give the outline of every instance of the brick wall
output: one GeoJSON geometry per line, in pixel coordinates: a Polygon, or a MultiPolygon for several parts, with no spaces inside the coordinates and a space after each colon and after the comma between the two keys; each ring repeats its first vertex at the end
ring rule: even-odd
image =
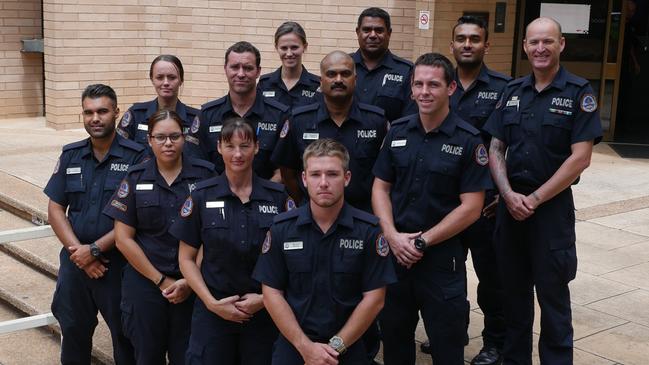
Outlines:
{"type": "Polygon", "coordinates": [[[41,0],[23,0],[19,1],[7,0],[1,0],[0,6],[0,118],[11,118],[41,116],[43,111],[42,53],[21,53],[22,39],[41,38],[42,33],[41,22],[41,0]]]}
{"type": "Polygon", "coordinates": [[[324,0],[263,0],[245,1],[187,0],[142,0],[135,2],[128,0],[44,0],[43,10],[45,33],[45,85],[48,125],[57,128],[79,127],[80,123],[80,93],[87,84],[99,82],[108,83],[116,89],[121,110],[125,111],[133,102],[153,99],[155,94],[148,78],[149,63],[160,53],[171,53],[180,57],[185,67],[185,81],[180,97],[183,102],[196,106],[225,94],[227,87],[223,73],[224,51],[233,43],[240,40],[250,41],[260,49],[262,54],[262,73],[273,71],[280,64],[273,45],[273,35],[278,25],[287,20],[299,21],[306,28],[309,45],[304,61],[307,68],[317,73],[319,60],[328,52],[338,49],[353,51],[357,48],[355,29],[358,14],[368,6],[381,6],[391,13],[393,25],[391,48],[397,54],[411,60],[413,56],[413,35],[416,18],[414,12],[415,0],[376,0],[372,1],[324,0]]]}

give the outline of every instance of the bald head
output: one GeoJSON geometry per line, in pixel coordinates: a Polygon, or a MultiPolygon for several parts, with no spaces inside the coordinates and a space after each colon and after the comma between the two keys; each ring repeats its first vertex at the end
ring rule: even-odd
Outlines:
{"type": "Polygon", "coordinates": [[[528,35],[531,28],[540,28],[547,29],[548,26],[555,29],[557,38],[562,38],[562,32],[561,25],[555,19],[548,17],[539,17],[528,24],[526,28],[526,39],[528,35]]]}
{"type": "Polygon", "coordinates": [[[352,57],[348,54],[340,50],[336,50],[331,52],[324,57],[320,64],[320,69],[322,74],[330,64],[338,64],[348,62],[353,66],[353,71],[355,74],[355,64],[352,57]]]}

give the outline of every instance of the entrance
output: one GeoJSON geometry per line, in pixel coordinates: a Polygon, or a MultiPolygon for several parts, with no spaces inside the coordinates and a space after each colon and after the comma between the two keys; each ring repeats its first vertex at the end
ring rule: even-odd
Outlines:
{"type": "Polygon", "coordinates": [[[516,45],[515,76],[519,77],[531,73],[528,60],[522,48],[522,42],[525,32],[525,25],[541,15],[553,17],[562,24],[563,35],[566,40],[566,47],[561,55],[561,63],[567,70],[588,80],[599,99],[599,109],[604,135],[604,140],[631,143],[649,144],[649,122],[647,102],[649,79],[649,41],[647,24],[649,17],[649,0],[523,0],[519,6],[518,41],[516,45]]]}

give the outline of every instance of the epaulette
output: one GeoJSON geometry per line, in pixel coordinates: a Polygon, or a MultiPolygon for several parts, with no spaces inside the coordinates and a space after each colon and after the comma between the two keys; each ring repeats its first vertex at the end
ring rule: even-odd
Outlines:
{"type": "Polygon", "coordinates": [[[149,159],[134,165],[130,166],[128,170],[128,173],[144,170],[146,169],[147,165],[153,161],[153,159],[149,159]]]}
{"type": "Polygon", "coordinates": [[[261,185],[269,189],[281,192],[285,192],[285,188],[284,185],[271,181],[264,179],[260,179],[261,185]]]}
{"type": "Polygon", "coordinates": [[[225,96],[220,98],[206,103],[201,106],[201,110],[205,110],[210,108],[224,104],[226,102],[226,98],[225,96]]]}
{"type": "Polygon", "coordinates": [[[155,101],[149,101],[147,102],[138,102],[133,104],[129,109],[133,109],[133,110],[137,109],[138,110],[142,109],[144,110],[148,109],[150,104],[155,101]]]}
{"type": "Polygon", "coordinates": [[[582,87],[588,84],[589,82],[585,79],[576,75],[572,74],[573,73],[568,73],[566,82],[574,84],[580,87],[582,87]]]}
{"type": "Polygon", "coordinates": [[[265,74],[261,76],[260,75],[259,81],[264,80],[265,80],[271,77],[273,73],[268,73],[266,74],[265,74]]]}
{"type": "Polygon", "coordinates": [[[312,81],[313,81],[318,84],[322,83],[321,82],[321,78],[318,76],[314,74],[308,73],[308,78],[312,81]]]}
{"type": "Polygon", "coordinates": [[[299,214],[299,212],[303,209],[297,208],[299,209],[295,209],[281,213],[275,216],[274,215],[273,223],[277,223],[285,221],[296,218],[299,214]]]}
{"type": "Polygon", "coordinates": [[[296,115],[312,111],[317,110],[320,105],[320,103],[313,103],[311,104],[303,105],[295,107],[292,112],[292,115],[296,115]]]}
{"type": "Polygon", "coordinates": [[[457,126],[462,129],[474,135],[480,135],[480,131],[472,125],[464,120],[462,119],[458,116],[458,121],[457,126]]]}
{"type": "Polygon", "coordinates": [[[215,176],[210,178],[197,182],[195,186],[195,190],[198,190],[204,188],[218,185],[219,180],[219,176],[215,176]]]}
{"type": "Polygon", "coordinates": [[[406,123],[410,121],[410,115],[408,115],[395,120],[389,123],[392,128],[393,126],[406,123]]]}
{"type": "Polygon", "coordinates": [[[279,102],[272,98],[264,98],[264,103],[265,103],[282,111],[283,112],[287,112],[290,108],[290,107],[280,102],[279,102]]]}
{"type": "Polygon", "coordinates": [[[358,219],[362,221],[376,226],[379,222],[379,218],[369,213],[351,206],[346,207],[350,210],[354,218],[358,219]]]}
{"type": "Polygon", "coordinates": [[[392,52],[392,56],[395,61],[401,63],[403,63],[409,66],[409,67],[413,67],[415,65],[410,61],[405,59],[398,56],[393,53],[392,52]]]}
{"type": "Polygon", "coordinates": [[[66,151],[79,148],[86,146],[89,142],[89,139],[86,139],[82,140],[65,145],[62,147],[62,151],[66,151]]]}
{"type": "Polygon", "coordinates": [[[511,86],[517,85],[522,83],[528,76],[523,76],[510,81],[509,82],[507,85],[508,87],[511,86]]]}
{"type": "Polygon", "coordinates": [[[200,110],[196,108],[185,105],[187,114],[193,115],[194,116],[198,116],[200,114],[200,110]]]}
{"type": "Polygon", "coordinates": [[[142,145],[129,139],[123,138],[123,137],[119,135],[115,137],[118,138],[118,144],[122,146],[135,151],[138,152],[145,150],[145,147],[142,145]]]}
{"type": "Polygon", "coordinates": [[[509,76],[492,70],[491,69],[487,69],[487,72],[490,77],[492,77],[504,80],[509,82],[510,81],[512,80],[512,77],[509,76]]]}
{"type": "Polygon", "coordinates": [[[208,161],[200,159],[194,158],[189,158],[189,161],[192,165],[205,168],[211,171],[215,171],[215,167],[214,164],[208,161]]]}
{"type": "Polygon", "coordinates": [[[380,116],[385,116],[385,113],[383,109],[374,105],[362,103],[358,103],[359,109],[376,113],[382,115],[380,116]]]}

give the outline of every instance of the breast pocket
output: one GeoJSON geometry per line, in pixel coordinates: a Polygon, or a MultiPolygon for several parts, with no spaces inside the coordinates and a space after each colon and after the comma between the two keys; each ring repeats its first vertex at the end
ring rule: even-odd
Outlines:
{"type": "Polygon", "coordinates": [[[442,158],[431,163],[428,167],[428,187],[433,194],[440,195],[448,195],[457,196],[459,192],[460,160],[453,160],[442,158]]]}
{"type": "Polygon", "coordinates": [[[159,192],[155,191],[136,191],[135,194],[137,218],[138,220],[138,229],[149,231],[160,231],[164,229],[166,221],[166,215],[161,206],[160,201],[159,192]]]}
{"type": "Polygon", "coordinates": [[[357,303],[362,295],[362,280],[363,258],[363,250],[342,249],[339,256],[335,257],[332,265],[333,273],[333,287],[335,299],[340,302],[357,303]]]}
{"type": "Polygon", "coordinates": [[[470,117],[470,121],[476,128],[481,129],[491,114],[494,108],[494,105],[482,104],[477,104],[471,111],[469,117],[470,117]]]}
{"type": "Polygon", "coordinates": [[[259,148],[262,150],[269,151],[273,151],[277,142],[277,137],[275,133],[271,131],[262,131],[259,135],[259,148]]]}
{"type": "Polygon", "coordinates": [[[572,120],[569,116],[556,115],[546,116],[542,122],[542,127],[543,141],[544,145],[556,151],[569,151],[571,143],[572,120]]]}
{"type": "Polygon", "coordinates": [[[65,193],[79,193],[85,191],[85,185],[84,187],[82,172],[77,174],[70,174],[66,175],[65,184],[65,193]]]}
{"type": "Polygon", "coordinates": [[[508,139],[505,142],[510,145],[517,141],[521,141],[524,137],[523,131],[521,125],[521,118],[519,114],[515,113],[504,113],[503,118],[504,137],[508,139]]]}
{"type": "Polygon", "coordinates": [[[311,292],[312,276],[312,265],[310,257],[303,249],[297,250],[284,251],[285,259],[290,278],[289,283],[289,290],[299,295],[309,294],[311,292]]]}
{"type": "Polygon", "coordinates": [[[228,236],[229,232],[229,227],[228,223],[224,218],[224,214],[221,214],[223,208],[213,208],[202,211],[202,237],[204,245],[204,254],[208,262],[222,262],[226,260],[229,255],[229,250],[227,249],[227,245],[230,240],[228,236]]]}

